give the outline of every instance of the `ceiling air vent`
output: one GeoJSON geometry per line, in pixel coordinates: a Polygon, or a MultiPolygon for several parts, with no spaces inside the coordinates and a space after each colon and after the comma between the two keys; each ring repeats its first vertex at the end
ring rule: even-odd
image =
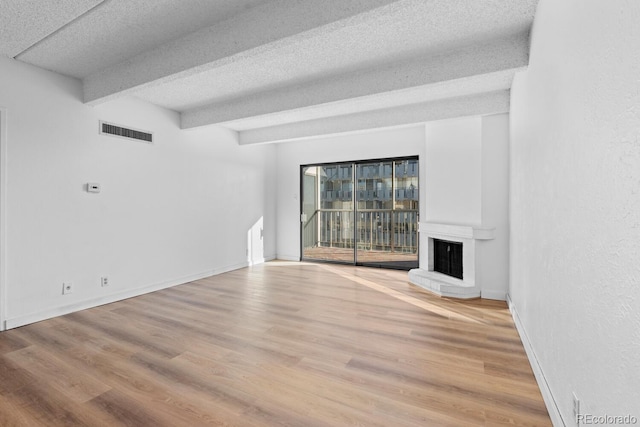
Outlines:
{"type": "Polygon", "coordinates": [[[128,139],[132,139],[142,141],[148,143],[153,143],[153,134],[149,132],[128,128],[123,127],[113,124],[105,122],[100,121],[100,134],[104,134],[128,139]]]}

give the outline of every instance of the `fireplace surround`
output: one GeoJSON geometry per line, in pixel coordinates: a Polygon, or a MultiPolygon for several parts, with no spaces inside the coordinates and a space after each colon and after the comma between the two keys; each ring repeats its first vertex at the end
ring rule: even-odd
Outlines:
{"type": "Polygon", "coordinates": [[[472,298],[477,298],[481,296],[482,286],[478,272],[478,254],[481,249],[481,241],[494,239],[495,228],[472,225],[451,224],[428,222],[421,222],[419,228],[421,253],[420,260],[420,268],[411,270],[408,277],[412,283],[442,296],[467,299],[472,298]],[[436,267],[435,250],[438,240],[462,245],[462,273],[460,278],[437,271],[436,267]]]}

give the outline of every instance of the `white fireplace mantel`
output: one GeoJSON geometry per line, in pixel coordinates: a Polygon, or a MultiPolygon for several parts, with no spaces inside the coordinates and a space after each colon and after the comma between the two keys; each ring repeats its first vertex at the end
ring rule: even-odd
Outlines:
{"type": "Polygon", "coordinates": [[[495,227],[486,227],[471,225],[448,224],[429,222],[421,222],[419,225],[419,232],[431,235],[440,235],[448,237],[471,238],[477,240],[489,240],[494,239],[495,227]]]}
{"type": "Polygon", "coordinates": [[[420,268],[411,270],[408,277],[412,283],[442,296],[467,299],[481,297],[481,284],[478,279],[477,268],[477,241],[494,239],[495,228],[475,225],[452,224],[428,222],[420,222],[419,229],[421,253],[420,260],[420,268]],[[459,279],[434,271],[433,252],[433,239],[439,239],[462,243],[463,247],[463,278],[459,279]]]}

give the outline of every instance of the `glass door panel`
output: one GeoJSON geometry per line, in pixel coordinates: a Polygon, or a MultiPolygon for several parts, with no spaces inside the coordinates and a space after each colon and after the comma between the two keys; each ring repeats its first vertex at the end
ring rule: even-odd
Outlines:
{"type": "Polygon", "coordinates": [[[394,191],[393,214],[394,230],[393,237],[394,241],[393,248],[394,255],[397,259],[396,266],[404,265],[409,268],[418,268],[418,240],[419,190],[419,163],[417,159],[394,161],[394,191]]]}
{"type": "Polygon", "coordinates": [[[302,259],[319,260],[354,263],[353,169],[353,164],[331,164],[318,166],[304,167],[302,173],[302,213],[301,217],[302,227],[302,259]]]}
{"type": "Polygon", "coordinates": [[[357,164],[356,169],[357,188],[356,195],[357,217],[356,235],[357,243],[356,259],[358,263],[371,263],[379,260],[388,248],[390,241],[391,222],[393,162],[372,162],[357,164]]]}
{"type": "Polygon", "coordinates": [[[356,164],[357,189],[356,194],[357,217],[356,234],[356,264],[382,267],[410,269],[418,267],[417,221],[418,209],[418,159],[413,160],[387,161],[356,164]]]}

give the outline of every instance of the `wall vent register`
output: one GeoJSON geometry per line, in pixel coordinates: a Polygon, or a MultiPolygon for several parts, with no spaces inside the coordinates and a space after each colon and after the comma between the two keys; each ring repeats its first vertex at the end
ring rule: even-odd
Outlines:
{"type": "Polygon", "coordinates": [[[100,134],[115,136],[123,138],[136,140],[148,143],[153,143],[153,134],[149,132],[128,128],[116,125],[111,123],[100,121],[100,134]]]}
{"type": "Polygon", "coordinates": [[[456,278],[463,279],[463,244],[460,242],[454,242],[445,240],[433,239],[434,257],[434,271],[456,278]]]}

